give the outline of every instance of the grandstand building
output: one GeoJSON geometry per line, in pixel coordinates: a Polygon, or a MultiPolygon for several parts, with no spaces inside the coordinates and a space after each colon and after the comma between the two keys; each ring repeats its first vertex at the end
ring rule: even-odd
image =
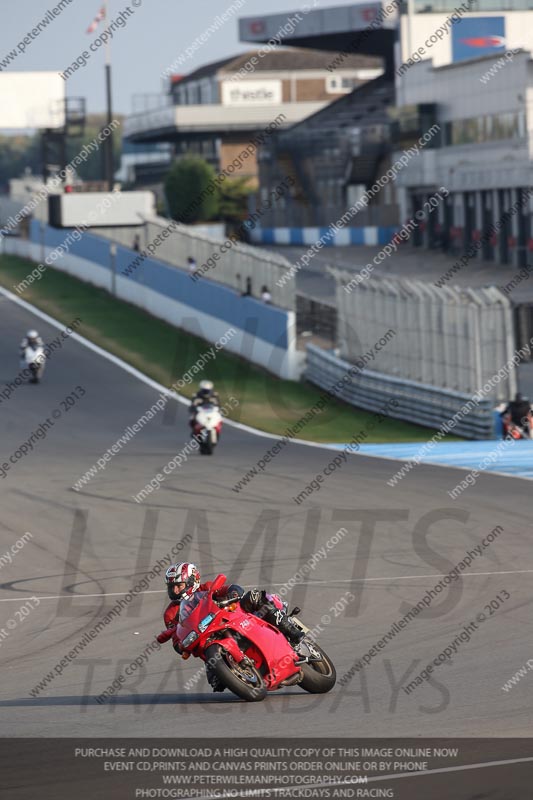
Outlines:
{"type": "MultiPolygon", "coordinates": [[[[153,99],[143,108],[139,108],[125,121],[125,139],[137,145],[164,143],[171,146],[176,158],[189,154],[199,155],[211,163],[218,172],[225,170],[252,140],[276,120],[278,129],[283,129],[322,109],[359,86],[381,74],[381,59],[364,55],[350,55],[344,62],[341,69],[333,74],[327,68],[331,56],[321,51],[271,47],[255,50],[206,65],[185,76],[171,76],[168,93],[155,104],[153,99]]],[[[234,173],[253,179],[257,177],[257,161],[255,151],[234,173]]]]}
{"type": "MultiPolygon", "coordinates": [[[[383,74],[292,127],[271,137],[259,152],[260,190],[254,202],[258,208],[284,174],[292,174],[298,182],[293,194],[262,215],[262,230],[254,230],[255,241],[297,244],[316,240],[317,229],[329,226],[387,171],[388,165],[436,124],[441,128],[420,153],[353,218],[354,229],[336,235],[335,244],[376,243],[389,226],[410,219],[442,185],[449,191],[448,199],[415,230],[411,242],[416,245],[476,251],[473,257],[523,266],[533,250],[532,201],[524,190],[533,185],[530,96],[532,86],[533,14],[526,0],[413,0],[414,13],[408,16],[404,4],[384,3],[366,3],[311,11],[286,42],[294,46],[320,48],[332,55],[327,69],[334,75],[348,53],[371,54],[382,58],[383,74]]],[[[283,14],[240,19],[241,39],[254,43],[267,41],[281,24],[283,14]]]]}
{"type": "Polygon", "coordinates": [[[430,27],[434,32],[446,24],[448,4],[439,0],[437,13],[430,13],[413,39],[413,54],[419,49],[421,58],[406,60],[396,68],[400,78],[400,117],[413,120],[422,104],[432,104],[434,118],[441,130],[436,146],[407,167],[397,180],[403,219],[411,218],[440,187],[446,187],[448,195],[413,241],[418,246],[437,247],[478,260],[524,267],[531,260],[533,249],[533,195],[533,113],[530,100],[533,88],[533,13],[522,0],[512,0],[505,11],[495,10],[495,4],[481,1],[476,4],[476,13],[465,14],[451,29],[445,43],[431,43],[430,27]]]}

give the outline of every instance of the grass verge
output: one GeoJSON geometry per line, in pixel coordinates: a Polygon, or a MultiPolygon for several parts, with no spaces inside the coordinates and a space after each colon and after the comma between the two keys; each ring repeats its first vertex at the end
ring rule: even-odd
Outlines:
{"type": "MultiPolygon", "coordinates": [[[[155,380],[168,387],[185,375],[211,344],[200,338],[184,332],[130,304],[115,298],[107,292],[57,270],[48,267],[41,280],[35,282],[24,291],[23,299],[66,324],[79,316],[82,321],[78,333],[121,358],[155,380]]],[[[278,379],[262,369],[222,349],[214,360],[209,363],[181,393],[189,397],[195,392],[196,381],[204,377],[214,381],[223,401],[234,395],[239,401],[239,406],[231,414],[231,418],[274,434],[283,435],[287,427],[299,421],[318,400],[323,391],[306,382],[299,383],[278,379]]],[[[296,437],[321,442],[345,443],[365,431],[374,418],[373,414],[332,399],[327,406],[306,425],[296,437]]],[[[397,420],[387,419],[375,427],[364,443],[426,441],[431,434],[430,429],[397,420]]],[[[15,256],[5,255],[0,258],[0,284],[17,295],[13,287],[22,281],[34,267],[33,262],[15,256]]],[[[22,332],[14,332],[14,336],[20,338],[22,332]]],[[[449,435],[448,440],[458,439],[449,435]]]]}

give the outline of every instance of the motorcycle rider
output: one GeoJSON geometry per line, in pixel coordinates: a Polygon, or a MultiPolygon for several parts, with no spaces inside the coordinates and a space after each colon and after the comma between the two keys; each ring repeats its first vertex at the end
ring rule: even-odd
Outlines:
{"type": "Polygon", "coordinates": [[[44,347],[44,342],[39,334],[36,330],[31,329],[27,331],[26,336],[22,340],[20,344],[20,358],[22,363],[24,364],[24,357],[26,349],[29,347],[35,350],[39,347],[44,347]]]}
{"type": "MultiPolygon", "coordinates": [[[[183,651],[176,630],[181,603],[192,599],[196,592],[208,592],[213,582],[202,582],[197,566],[189,562],[183,562],[169,566],[166,572],[165,579],[170,602],[164,613],[165,630],[157,636],[157,641],[162,644],[172,638],[174,650],[181,655],[183,651]]],[[[283,608],[278,608],[266,591],[254,588],[245,593],[243,588],[236,584],[222,586],[214,595],[215,600],[234,598],[240,602],[241,607],[245,612],[255,614],[274,626],[284,634],[292,646],[296,648],[306,634],[289,619],[283,608]]],[[[206,672],[208,680],[214,691],[223,691],[224,687],[220,683],[212,666],[206,663],[206,672]]]]}
{"type": "Polygon", "coordinates": [[[197,409],[205,403],[210,403],[220,408],[221,403],[218,394],[214,389],[214,385],[212,381],[206,380],[202,380],[199,384],[198,390],[192,400],[189,410],[190,412],[189,425],[193,428],[197,409]]]}
{"type": "Polygon", "coordinates": [[[517,392],[513,401],[509,403],[502,413],[502,417],[509,415],[513,423],[523,429],[527,435],[530,435],[531,421],[531,405],[529,399],[525,397],[519,392],[517,392]]]}

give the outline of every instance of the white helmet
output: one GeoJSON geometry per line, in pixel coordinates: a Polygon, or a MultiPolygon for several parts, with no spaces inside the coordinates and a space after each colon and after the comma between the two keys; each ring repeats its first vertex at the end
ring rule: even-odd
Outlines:
{"type": "Polygon", "coordinates": [[[214,385],[212,381],[206,380],[202,380],[199,384],[199,390],[202,391],[206,391],[210,392],[214,390],[214,385]]]}
{"type": "Polygon", "coordinates": [[[178,600],[189,599],[199,588],[201,579],[200,574],[195,564],[188,562],[182,562],[177,564],[172,565],[167,569],[165,577],[169,598],[174,601],[178,600]],[[174,594],[174,585],[184,583],[185,585],[181,592],[174,594]]]}
{"type": "Polygon", "coordinates": [[[29,330],[26,335],[27,339],[31,341],[33,340],[37,340],[39,337],[39,335],[37,331],[33,329],[29,330]]]}

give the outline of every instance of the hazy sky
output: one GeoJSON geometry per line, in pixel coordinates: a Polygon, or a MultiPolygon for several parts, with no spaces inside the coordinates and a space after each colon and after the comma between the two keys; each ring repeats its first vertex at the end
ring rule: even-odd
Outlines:
{"type": "MultiPolygon", "coordinates": [[[[161,73],[231,4],[230,0],[109,0],[109,21],[100,24],[99,33],[128,5],[134,11],[123,28],[118,28],[114,34],[112,47],[114,111],[131,113],[133,95],[157,93],[162,89],[161,73]]],[[[101,0],[73,0],[70,4],[3,71],[47,70],[64,72],[88,46],[98,34],[89,35],[85,32],[102,5],[101,0]]],[[[211,61],[248,49],[250,45],[238,43],[238,17],[297,10],[303,6],[314,4],[309,0],[246,0],[237,13],[217,31],[190,57],[180,70],[185,73],[211,61]]],[[[4,10],[0,32],[0,63],[45,16],[47,11],[57,5],[58,0],[10,0],[4,10]]],[[[85,67],[77,70],[68,80],[67,95],[86,97],[88,113],[101,112],[105,109],[104,48],[93,54],[85,67]]],[[[352,4],[346,0],[316,0],[317,9],[352,4]]]]}

